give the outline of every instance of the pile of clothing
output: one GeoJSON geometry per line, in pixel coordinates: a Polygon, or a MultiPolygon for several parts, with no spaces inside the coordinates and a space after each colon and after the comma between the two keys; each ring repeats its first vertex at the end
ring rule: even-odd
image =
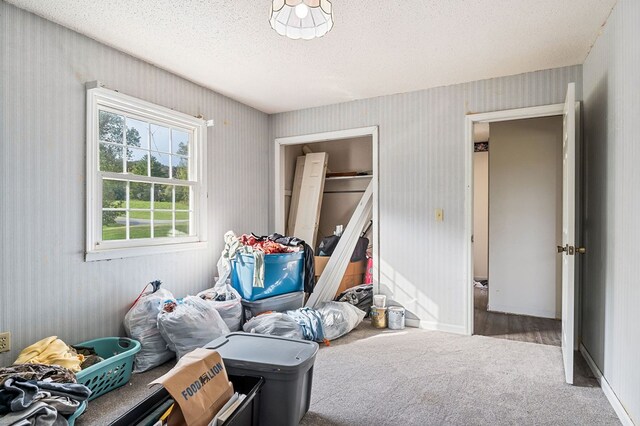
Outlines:
{"type": "Polygon", "coordinates": [[[59,366],[34,363],[20,364],[5,368],[0,368],[0,425],[37,425],[41,426],[56,425],[68,425],[67,421],[91,395],[91,391],[88,387],[77,383],[74,372],[69,369],[59,366]]]}
{"type": "Polygon", "coordinates": [[[91,366],[103,360],[96,353],[93,348],[69,346],[55,336],[51,336],[41,340],[22,350],[14,364],[34,364],[55,365],[63,367],[75,373],[91,366]]]}
{"type": "Polygon", "coordinates": [[[264,288],[264,256],[271,254],[304,252],[304,291],[311,294],[315,287],[314,253],[312,248],[301,239],[294,237],[288,237],[275,233],[268,236],[260,236],[244,234],[238,238],[233,231],[228,231],[224,236],[225,247],[217,264],[220,282],[225,282],[231,273],[231,262],[239,254],[253,255],[254,261],[253,287],[264,288]]]}

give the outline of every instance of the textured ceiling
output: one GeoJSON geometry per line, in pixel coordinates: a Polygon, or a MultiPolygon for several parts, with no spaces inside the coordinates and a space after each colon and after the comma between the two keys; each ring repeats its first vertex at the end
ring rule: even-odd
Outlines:
{"type": "Polygon", "coordinates": [[[13,4],[68,27],[263,111],[273,113],[452,84],[475,80],[582,63],[616,0],[333,0],[335,27],[325,37],[310,41],[287,39],[275,33],[268,24],[270,0],[8,0],[13,4]]]}

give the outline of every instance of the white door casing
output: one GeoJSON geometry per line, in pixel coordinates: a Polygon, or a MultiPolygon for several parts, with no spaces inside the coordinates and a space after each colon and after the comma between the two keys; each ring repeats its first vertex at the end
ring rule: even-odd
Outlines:
{"type": "Polygon", "coordinates": [[[563,115],[563,189],[562,202],[563,206],[562,219],[562,341],[562,350],[566,383],[573,384],[575,342],[574,339],[575,323],[575,238],[576,188],[576,114],[575,83],[570,83],[568,86],[563,115]]]}

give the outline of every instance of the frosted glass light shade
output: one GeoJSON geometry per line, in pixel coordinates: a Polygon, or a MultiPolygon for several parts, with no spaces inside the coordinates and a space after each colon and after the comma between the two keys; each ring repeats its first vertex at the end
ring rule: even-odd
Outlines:
{"type": "Polygon", "coordinates": [[[331,30],[333,26],[332,6],[330,0],[273,0],[272,5],[270,23],[272,28],[279,34],[294,39],[304,39],[309,40],[315,38],[321,37],[331,30]],[[295,7],[303,3],[308,7],[308,12],[305,17],[301,19],[295,11],[295,7]]]}

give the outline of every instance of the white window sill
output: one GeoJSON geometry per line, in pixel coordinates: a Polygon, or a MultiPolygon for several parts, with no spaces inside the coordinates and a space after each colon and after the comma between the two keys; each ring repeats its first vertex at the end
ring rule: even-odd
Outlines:
{"type": "Polygon", "coordinates": [[[194,242],[158,245],[153,246],[131,247],[96,250],[86,252],[85,257],[85,262],[105,260],[109,260],[140,256],[161,254],[165,253],[180,252],[190,250],[206,249],[208,244],[207,241],[201,241],[199,242],[194,242]]]}

